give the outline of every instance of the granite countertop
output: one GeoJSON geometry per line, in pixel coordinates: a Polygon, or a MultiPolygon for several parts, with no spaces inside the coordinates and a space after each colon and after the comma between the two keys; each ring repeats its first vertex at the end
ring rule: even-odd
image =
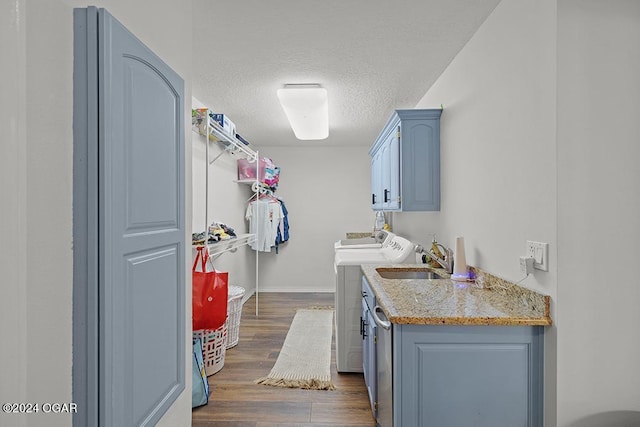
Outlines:
{"type": "MultiPolygon", "coordinates": [[[[478,269],[470,268],[476,278],[475,282],[455,282],[449,279],[385,279],[379,275],[375,268],[391,268],[403,270],[410,270],[429,268],[423,264],[398,264],[370,265],[364,264],[361,268],[387,318],[394,324],[485,325],[509,325],[513,326],[536,325],[551,325],[549,297],[507,281],[478,269]]],[[[442,269],[430,269],[444,277],[451,277],[442,269]]]]}

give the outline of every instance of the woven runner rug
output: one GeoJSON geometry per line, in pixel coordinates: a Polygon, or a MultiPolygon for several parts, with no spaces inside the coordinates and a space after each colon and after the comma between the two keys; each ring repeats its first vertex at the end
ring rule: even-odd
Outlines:
{"type": "Polygon", "coordinates": [[[331,349],[333,326],[333,310],[323,309],[299,309],[294,317],[277,360],[268,376],[258,379],[255,383],[273,386],[295,388],[323,390],[334,390],[335,386],[331,383],[331,349]]]}

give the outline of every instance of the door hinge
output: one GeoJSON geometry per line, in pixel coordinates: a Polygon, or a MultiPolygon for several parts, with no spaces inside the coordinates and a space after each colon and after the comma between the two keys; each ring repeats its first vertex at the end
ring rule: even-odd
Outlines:
{"type": "Polygon", "coordinates": [[[378,408],[378,403],[376,400],[373,404],[374,411],[377,412],[378,408]]]}
{"type": "Polygon", "coordinates": [[[400,140],[401,132],[401,128],[399,125],[397,128],[397,135],[396,133],[398,140],[400,140]]]}
{"type": "Polygon", "coordinates": [[[374,336],[374,344],[377,344],[377,336],[378,335],[374,336]]]}

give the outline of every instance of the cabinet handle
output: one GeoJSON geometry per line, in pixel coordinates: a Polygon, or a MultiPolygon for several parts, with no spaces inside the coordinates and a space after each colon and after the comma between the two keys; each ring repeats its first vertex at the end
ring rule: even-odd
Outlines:
{"type": "Polygon", "coordinates": [[[367,336],[366,328],[367,324],[365,320],[362,320],[362,337],[364,341],[367,336]]]}
{"type": "Polygon", "coordinates": [[[372,193],[372,204],[375,204],[376,202],[376,195],[372,193]]]}
{"type": "Polygon", "coordinates": [[[385,189],[384,190],[384,201],[385,203],[389,201],[388,195],[390,192],[389,190],[385,189]]]}

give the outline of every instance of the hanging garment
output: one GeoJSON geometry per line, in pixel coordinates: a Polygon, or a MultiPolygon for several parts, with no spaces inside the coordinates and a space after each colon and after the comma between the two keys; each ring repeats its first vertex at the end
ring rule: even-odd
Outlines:
{"type": "Polygon", "coordinates": [[[280,203],[283,215],[280,225],[277,230],[276,239],[275,241],[276,253],[278,253],[279,246],[280,244],[289,240],[289,232],[288,211],[283,200],[278,198],[279,203],[280,203]]]}
{"type": "Polygon", "coordinates": [[[283,216],[281,205],[275,198],[269,197],[270,198],[258,199],[253,201],[248,204],[245,217],[249,222],[249,232],[256,235],[256,239],[250,244],[251,248],[258,251],[267,252],[271,252],[271,247],[275,245],[278,227],[283,216]]]}

